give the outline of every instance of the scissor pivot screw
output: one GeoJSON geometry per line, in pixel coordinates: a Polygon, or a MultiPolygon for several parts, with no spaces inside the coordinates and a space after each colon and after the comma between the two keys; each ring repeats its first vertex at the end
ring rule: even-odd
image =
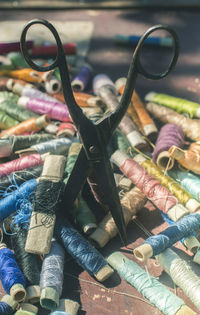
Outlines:
{"type": "Polygon", "coordinates": [[[91,146],[89,149],[90,152],[96,154],[94,153],[98,153],[98,149],[94,146],[91,146]]]}

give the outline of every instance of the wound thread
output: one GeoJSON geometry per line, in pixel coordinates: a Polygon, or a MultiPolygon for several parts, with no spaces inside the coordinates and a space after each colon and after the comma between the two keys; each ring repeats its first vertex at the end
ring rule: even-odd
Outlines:
{"type": "Polygon", "coordinates": [[[178,126],[174,124],[165,124],[161,129],[159,133],[158,137],[156,141],[154,150],[152,155],[154,163],[155,163],[161,168],[165,170],[168,164],[168,169],[171,169],[173,166],[173,160],[169,165],[169,156],[168,151],[172,145],[175,145],[181,148],[184,146],[184,135],[182,129],[178,126]]]}
{"type": "Polygon", "coordinates": [[[119,252],[115,252],[107,258],[108,263],[114,268],[116,269],[120,276],[124,278],[127,282],[133,286],[146,298],[154,305],[164,314],[169,315],[179,314],[179,310],[186,304],[180,298],[172,293],[167,287],[163,285],[157,280],[146,272],[134,262],[125,257],[126,256],[119,252]]]}
{"type": "Polygon", "coordinates": [[[101,254],[83,237],[71,226],[66,219],[63,224],[63,219],[57,219],[54,232],[57,239],[62,242],[63,245],[68,252],[76,261],[76,262],[90,274],[95,276],[99,281],[103,281],[111,275],[113,271],[109,269],[106,262],[101,254]]]}
{"type": "Polygon", "coordinates": [[[162,105],[170,108],[174,110],[179,113],[184,113],[188,114],[191,118],[196,117],[200,118],[200,104],[186,100],[181,98],[170,96],[166,94],[157,93],[153,92],[149,92],[145,97],[145,100],[148,101],[162,105]]]}
{"type": "Polygon", "coordinates": [[[54,239],[53,239],[51,243],[51,248],[50,253],[44,256],[40,278],[40,284],[41,296],[40,303],[43,308],[50,310],[54,310],[59,304],[59,298],[62,293],[64,274],[64,260],[65,254],[64,250],[60,244],[54,239]],[[51,287],[52,291],[47,290],[51,287]]]}
{"type": "Polygon", "coordinates": [[[43,164],[40,154],[33,154],[31,155],[22,157],[15,160],[14,160],[0,164],[0,177],[3,177],[12,173],[13,172],[27,169],[34,166],[43,164]]]}
{"type": "Polygon", "coordinates": [[[154,103],[147,103],[146,107],[149,112],[155,117],[162,121],[164,123],[170,123],[175,124],[182,128],[183,132],[186,136],[192,140],[196,141],[200,140],[200,128],[199,119],[191,119],[183,115],[179,114],[172,110],[163,106],[158,105],[154,103]]]}

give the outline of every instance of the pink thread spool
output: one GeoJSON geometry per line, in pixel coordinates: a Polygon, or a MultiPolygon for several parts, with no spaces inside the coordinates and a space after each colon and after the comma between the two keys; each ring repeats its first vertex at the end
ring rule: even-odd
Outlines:
{"type": "Polygon", "coordinates": [[[72,121],[69,119],[68,121],[60,124],[58,128],[56,136],[57,135],[59,137],[70,137],[70,138],[75,136],[76,132],[76,129],[72,121]]]}
{"type": "Polygon", "coordinates": [[[23,156],[23,157],[7,162],[0,164],[0,177],[2,177],[10,174],[13,172],[14,172],[26,169],[34,166],[43,164],[43,161],[40,154],[33,154],[31,155],[23,156]]]}
{"type": "Polygon", "coordinates": [[[18,98],[18,103],[17,103],[19,107],[28,109],[37,113],[42,114],[46,114],[51,118],[56,120],[67,121],[69,120],[69,112],[66,105],[56,102],[51,102],[35,98],[23,97],[18,98]]]}
{"type": "Polygon", "coordinates": [[[111,156],[111,161],[121,168],[120,169],[124,175],[128,177],[143,193],[146,197],[150,200],[163,212],[169,216],[173,221],[177,221],[179,219],[190,212],[187,209],[178,203],[178,199],[172,194],[168,190],[168,189],[161,185],[159,181],[152,176],[149,175],[141,165],[134,160],[131,159],[123,153],[118,150],[111,156]]]}

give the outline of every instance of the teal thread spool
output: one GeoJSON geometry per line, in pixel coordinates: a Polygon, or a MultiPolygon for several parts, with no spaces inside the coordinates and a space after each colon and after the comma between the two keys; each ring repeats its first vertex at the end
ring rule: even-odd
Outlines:
{"type": "Polygon", "coordinates": [[[18,107],[15,100],[15,99],[10,98],[12,99],[3,100],[5,101],[0,102],[0,109],[4,111],[13,118],[19,121],[24,121],[29,119],[32,118],[41,116],[29,110],[18,107]]]}
{"type": "Polygon", "coordinates": [[[120,252],[115,252],[107,258],[108,263],[115,269],[116,269],[120,276],[121,276],[129,283],[133,286],[145,297],[160,310],[166,315],[173,315],[196,314],[185,305],[184,301],[175,295],[166,287],[153,277],[148,274],[138,265],[134,262],[130,260],[120,252]]]}
{"type": "Polygon", "coordinates": [[[174,179],[198,201],[200,200],[200,178],[192,173],[179,170],[180,169],[173,169],[168,172],[169,175],[174,179]]]}
{"type": "Polygon", "coordinates": [[[179,113],[184,113],[188,114],[192,119],[192,117],[196,117],[200,118],[200,104],[193,102],[180,98],[175,97],[164,94],[157,93],[153,92],[149,92],[145,97],[145,100],[149,102],[151,102],[165,106],[170,108],[174,110],[179,113]]]}
{"type": "Polygon", "coordinates": [[[129,141],[125,135],[118,129],[116,129],[116,130],[113,134],[111,140],[112,145],[114,149],[114,151],[119,150],[128,155],[131,157],[132,157],[137,154],[132,148],[132,147],[129,141]]]}
{"type": "Polygon", "coordinates": [[[22,68],[29,68],[29,66],[25,60],[21,53],[17,52],[11,52],[7,54],[7,56],[10,60],[12,64],[15,68],[21,67],[22,68]]]}
{"type": "Polygon", "coordinates": [[[79,303],[76,302],[72,300],[68,299],[61,299],[58,308],[54,311],[49,314],[52,315],[76,315],[80,306],[79,303]]]}

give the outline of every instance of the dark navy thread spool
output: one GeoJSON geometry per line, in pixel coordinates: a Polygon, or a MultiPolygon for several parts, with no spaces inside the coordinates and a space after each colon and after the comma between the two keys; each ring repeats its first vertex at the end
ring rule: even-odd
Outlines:
{"type": "Polygon", "coordinates": [[[71,226],[69,222],[65,219],[63,224],[63,218],[57,219],[54,232],[57,239],[62,242],[63,245],[67,251],[77,262],[80,265],[92,275],[95,276],[97,280],[101,282],[105,280],[113,274],[113,269],[111,269],[100,253],[80,234],[71,226]]]}

